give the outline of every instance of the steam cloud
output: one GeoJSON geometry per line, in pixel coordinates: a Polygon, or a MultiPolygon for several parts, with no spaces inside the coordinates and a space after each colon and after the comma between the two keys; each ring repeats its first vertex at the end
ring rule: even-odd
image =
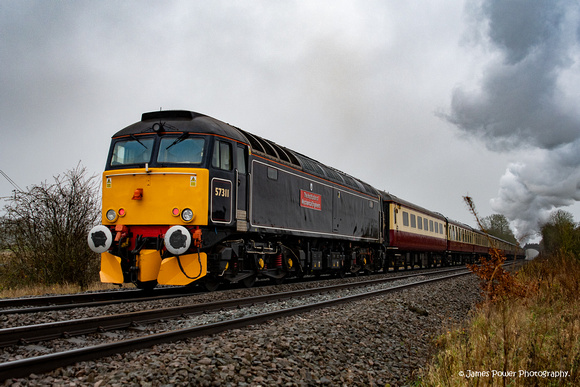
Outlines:
{"type": "Polygon", "coordinates": [[[554,208],[571,205],[580,198],[580,115],[577,107],[579,102],[580,71],[580,6],[573,0],[544,0],[538,1],[516,0],[484,0],[476,7],[478,19],[475,27],[483,31],[480,43],[494,54],[486,66],[481,80],[475,88],[459,87],[453,91],[450,113],[445,118],[462,130],[483,140],[488,148],[495,151],[526,150],[525,159],[509,165],[501,180],[498,197],[491,201],[492,208],[510,219],[519,238],[533,237],[554,208]]]}

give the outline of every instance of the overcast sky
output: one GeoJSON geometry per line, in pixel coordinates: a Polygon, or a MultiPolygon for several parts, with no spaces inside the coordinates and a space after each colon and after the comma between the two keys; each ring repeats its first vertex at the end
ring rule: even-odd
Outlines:
{"type": "MultiPolygon", "coordinates": [[[[185,109],[204,113],[274,141],[337,168],[400,197],[474,226],[461,196],[473,196],[481,216],[500,212],[508,217],[519,235],[534,233],[553,208],[564,208],[580,220],[580,139],[580,10],[576,1],[447,1],[443,0],[287,1],[112,1],[0,0],[0,168],[22,188],[47,180],[82,163],[92,175],[102,173],[111,135],[140,118],[142,112],[164,109],[185,109]]],[[[0,175],[0,197],[9,196],[14,188],[0,175]]]]}

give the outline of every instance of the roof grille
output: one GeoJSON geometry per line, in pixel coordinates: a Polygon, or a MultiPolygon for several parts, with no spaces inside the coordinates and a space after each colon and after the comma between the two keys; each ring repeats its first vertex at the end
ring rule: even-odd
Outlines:
{"type": "Polygon", "coordinates": [[[165,111],[159,111],[144,113],[143,112],[141,121],[160,120],[192,120],[194,117],[194,113],[190,111],[178,110],[167,110],[165,111]]]}

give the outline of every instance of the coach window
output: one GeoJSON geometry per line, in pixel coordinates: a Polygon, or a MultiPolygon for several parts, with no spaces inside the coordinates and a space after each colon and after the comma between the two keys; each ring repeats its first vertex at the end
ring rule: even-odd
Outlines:
{"type": "Polygon", "coordinates": [[[427,230],[428,230],[428,220],[426,217],[424,220],[424,229],[427,230]]]}
{"type": "Polygon", "coordinates": [[[430,220],[430,231],[433,232],[434,230],[434,224],[433,220],[430,220]]]}
{"type": "Polygon", "coordinates": [[[416,216],[413,214],[411,214],[411,226],[412,228],[416,228],[416,216]]]}
{"type": "Polygon", "coordinates": [[[418,229],[422,229],[421,230],[423,229],[422,225],[423,221],[422,222],[422,217],[418,216],[417,218],[419,219],[417,219],[418,223],[418,229]]]}
{"type": "Polygon", "coordinates": [[[405,226],[409,226],[409,215],[408,213],[404,211],[403,214],[403,225],[405,226]]]}
{"type": "Polygon", "coordinates": [[[212,166],[224,170],[232,170],[232,151],[231,144],[226,142],[220,141],[216,141],[214,146],[214,150],[212,160],[212,166]]]}

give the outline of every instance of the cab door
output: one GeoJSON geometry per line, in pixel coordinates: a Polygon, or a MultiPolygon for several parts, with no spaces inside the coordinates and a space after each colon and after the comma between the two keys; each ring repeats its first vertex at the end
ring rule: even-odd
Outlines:
{"type": "Polygon", "coordinates": [[[236,194],[236,227],[237,231],[247,231],[247,203],[248,195],[247,197],[248,177],[247,169],[248,157],[248,147],[242,144],[237,144],[236,149],[236,170],[235,168],[237,185],[236,194]]]}
{"type": "Polygon", "coordinates": [[[228,141],[215,139],[212,158],[212,170],[210,188],[210,220],[214,223],[225,225],[231,225],[234,220],[234,199],[236,195],[237,184],[233,184],[236,180],[236,170],[234,169],[233,148],[233,144],[228,141]]]}

